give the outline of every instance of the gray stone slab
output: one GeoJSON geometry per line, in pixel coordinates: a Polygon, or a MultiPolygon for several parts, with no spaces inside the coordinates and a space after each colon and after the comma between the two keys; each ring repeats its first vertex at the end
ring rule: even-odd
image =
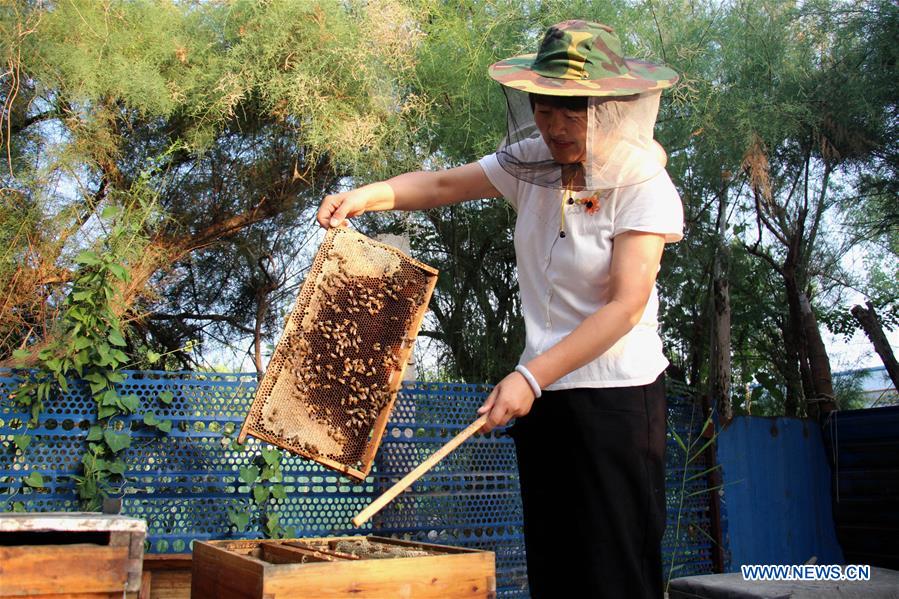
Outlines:
{"type": "Polygon", "coordinates": [[[899,599],[899,572],[883,568],[872,567],[869,581],[747,581],[738,573],[692,576],[672,580],[669,587],[669,599],[899,599]]]}

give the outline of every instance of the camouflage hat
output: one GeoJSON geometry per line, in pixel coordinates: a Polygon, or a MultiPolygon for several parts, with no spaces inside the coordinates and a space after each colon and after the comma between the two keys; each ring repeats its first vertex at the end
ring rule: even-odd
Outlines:
{"type": "Polygon", "coordinates": [[[679,76],[668,67],[622,57],[620,41],[611,27],[598,23],[580,20],[569,20],[550,27],[547,31],[536,54],[521,55],[497,62],[489,68],[489,76],[505,86],[531,93],[560,96],[619,96],[664,89],[674,84],[679,76]]]}

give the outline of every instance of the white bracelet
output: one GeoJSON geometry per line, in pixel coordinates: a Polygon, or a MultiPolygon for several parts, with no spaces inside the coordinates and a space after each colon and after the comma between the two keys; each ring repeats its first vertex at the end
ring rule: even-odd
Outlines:
{"type": "Polygon", "coordinates": [[[521,374],[525,378],[531,389],[536,399],[540,397],[542,393],[540,387],[535,378],[529,370],[523,365],[520,364],[515,367],[515,370],[521,374]]]}

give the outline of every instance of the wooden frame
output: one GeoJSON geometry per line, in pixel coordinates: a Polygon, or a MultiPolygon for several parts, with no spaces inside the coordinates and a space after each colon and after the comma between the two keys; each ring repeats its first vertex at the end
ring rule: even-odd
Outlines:
{"type": "Polygon", "coordinates": [[[402,377],[436,283],[437,271],[394,248],[344,228],[330,228],[319,249],[237,439],[242,443],[248,434],[308,458],[361,482],[368,475],[402,382],[402,377]],[[362,293],[366,303],[356,303],[362,293]]]}
{"type": "Polygon", "coordinates": [[[369,536],[310,539],[194,542],[193,554],[192,596],[226,599],[345,599],[365,597],[412,597],[423,599],[495,598],[495,557],[492,552],[369,536]],[[344,541],[351,543],[370,543],[392,548],[399,553],[407,550],[417,556],[373,559],[347,553],[335,548],[344,541]]]}

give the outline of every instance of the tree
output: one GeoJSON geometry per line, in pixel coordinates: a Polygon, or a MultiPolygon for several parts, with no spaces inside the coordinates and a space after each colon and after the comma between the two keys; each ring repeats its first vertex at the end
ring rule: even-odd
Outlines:
{"type": "MultiPolygon", "coordinates": [[[[627,55],[665,61],[683,75],[680,84],[664,95],[656,135],[669,152],[669,171],[685,202],[687,238],[666,250],[660,278],[663,332],[675,375],[712,394],[722,414],[745,409],[746,387],[761,382],[771,391],[771,412],[804,413],[807,398],[826,398],[829,368],[817,321],[840,333],[858,326],[841,303],[848,290],[857,290],[875,306],[887,329],[899,322],[895,289],[896,215],[895,81],[897,8],[886,0],[816,0],[804,3],[717,1],[547,3],[536,0],[396,0],[295,2],[169,3],[70,0],[52,5],[21,0],[0,6],[0,50],[4,59],[2,133],[0,236],[5,248],[0,265],[0,361],[17,349],[49,343],[79,267],[72,260],[80,251],[104,242],[115,223],[103,211],[113,205],[138,226],[145,247],[122,264],[133,275],[119,289],[116,317],[130,325],[127,350],[138,366],[209,367],[229,348],[262,368],[266,351],[294,298],[319,235],[309,214],[325,193],[411,169],[456,166],[492,152],[505,132],[504,101],[499,87],[485,75],[489,64],[503,57],[532,50],[546,26],[575,15],[609,23],[622,33],[627,55]],[[864,279],[840,268],[841,259],[852,247],[878,247],[864,279]]],[[[483,201],[420,214],[367,216],[359,221],[365,232],[410,232],[413,254],[442,270],[433,301],[434,324],[422,331],[446,348],[441,364],[446,375],[470,381],[495,381],[513,366],[523,343],[511,232],[515,216],[503,201],[483,201]]]]}
{"type": "Polygon", "coordinates": [[[412,74],[412,57],[421,35],[407,5],[387,0],[363,3],[238,2],[227,5],[205,3],[97,2],[74,0],[53,5],[17,1],[0,10],[7,75],[2,81],[4,145],[8,151],[2,175],[8,205],[1,228],[11,250],[4,262],[1,357],[21,346],[38,344],[52,334],[54,311],[68,292],[71,254],[103,237],[103,207],[126,204],[134,197],[136,181],[156,208],[156,217],[145,222],[146,251],[125,266],[131,273],[118,312],[137,325],[129,350],[147,345],[170,353],[213,323],[230,323],[226,344],[237,334],[252,334],[258,358],[262,323],[275,323],[270,294],[286,284],[259,261],[280,261],[304,242],[289,236],[306,209],[347,175],[376,176],[405,158],[400,149],[417,126],[423,101],[397,93],[412,74]]]}

